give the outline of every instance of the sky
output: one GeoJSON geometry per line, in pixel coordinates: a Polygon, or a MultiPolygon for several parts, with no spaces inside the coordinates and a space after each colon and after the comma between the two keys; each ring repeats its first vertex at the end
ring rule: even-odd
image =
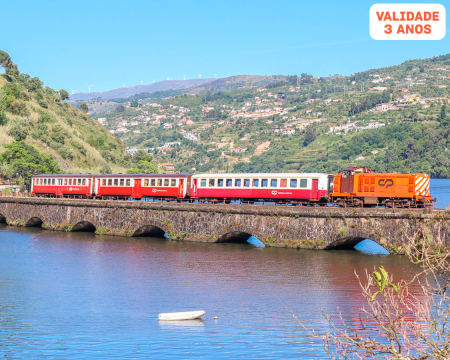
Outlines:
{"type": "MultiPolygon", "coordinates": [[[[369,37],[369,8],[376,1],[354,0],[339,1],[319,0],[271,0],[234,0],[126,1],[80,0],[68,2],[44,0],[40,1],[0,0],[1,10],[0,33],[0,49],[7,51],[21,71],[40,78],[48,86],[58,89],[63,88],[71,92],[100,91],[170,79],[222,77],[243,74],[271,75],[276,74],[293,75],[305,72],[318,76],[337,74],[348,74],[373,68],[398,64],[409,59],[430,57],[448,53],[450,49],[449,35],[439,41],[375,41],[369,37]]],[[[405,2],[427,3],[425,0],[410,1],[405,2]]]]}

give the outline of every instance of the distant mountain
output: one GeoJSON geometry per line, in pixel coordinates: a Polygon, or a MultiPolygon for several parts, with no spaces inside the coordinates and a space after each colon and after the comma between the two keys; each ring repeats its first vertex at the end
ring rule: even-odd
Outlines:
{"type": "Polygon", "coordinates": [[[209,82],[203,83],[205,84],[200,84],[187,90],[186,93],[191,94],[197,94],[206,92],[223,91],[227,91],[244,88],[258,87],[262,87],[267,85],[281,80],[282,81],[286,80],[287,76],[279,75],[268,76],[260,75],[239,75],[223,78],[215,79],[209,82]]]}
{"type": "Polygon", "coordinates": [[[70,100],[75,101],[82,101],[100,98],[106,100],[121,98],[125,98],[144,93],[150,94],[155,92],[171,90],[180,90],[203,85],[217,80],[213,78],[208,78],[206,79],[171,80],[162,81],[148,85],[141,85],[130,87],[125,87],[102,92],[78,93],[71,95],[70,100]]]}

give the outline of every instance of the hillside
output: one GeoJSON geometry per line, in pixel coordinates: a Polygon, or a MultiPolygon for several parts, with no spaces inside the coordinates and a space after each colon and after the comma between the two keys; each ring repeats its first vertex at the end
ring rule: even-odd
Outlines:
{"type": "Polygon", "coordinates": [[[97,110],[95,117],[126,144],[130,153],[142,148],[165,161],[174,163],[178,171],[317,171],[334,172],[350,165],[367,165],[378,171],[424,171],[436,177],[450,177],[449,144],[449,120],[450,54],[432,58],[412,60],[396,66],[369,70],[347,76],[336,75],[319,79],[305,73],[300,76],[249,77],[239,76],[227,80],[221,79],[179,93],[156,97],[137,97],[121,100],[120,104],[97,110]]]}
{"type": "Polygon", "coordinates": [[[0,65],[6,70],[0,77],[0,176],[13,178],[28,177],[32,173],[43,171],[84,172],[94,172],[116,170],[122,170],[125,163],[125,154],[123,144],[113,135],[86,114],[64,101],[68,94],[63,90],[58,92],[48,87],[44,87],[42,82],[37,78],[19,72],[7,53],[0,51],[0,65]]]}

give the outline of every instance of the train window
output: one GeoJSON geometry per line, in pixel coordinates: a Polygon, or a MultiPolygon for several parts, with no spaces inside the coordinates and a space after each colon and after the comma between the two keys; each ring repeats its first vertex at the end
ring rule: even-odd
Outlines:
{"type": "Polygon", "coordinates": [[[118,186],[118,179],[116,179],[118,178],[114,179],[114,186],[118,186]]]}
{"type": "Polygon", "coordinates": [[[287,179],[280,179],[280,187],[287,187],[287,179]]]}
{"type": "Polygon", "coordinates": [[[290,187],[292,188],[296,188],[297,186],[297,179],[291,179],[290,182],[290,187]]]}
{"type": "Polygon", "coordinates": [[[130,179],[126,179],[126,186],[130,186],[131,182],[130,179]]]}
{"type": "Polygon", "coordinates": [[[268,185],[268,179],[261,179],[261,187],[267,187],[268,185]]]}
{"type": "Polygon", "coordinates": [[[66,177],[64,180],[64,185],[67,186],[68,184],[68,180],[66,177]]]}
{"type": "Polygon", "coordinates": [[[144,179],[143,186],[149,186],[149,179],[144,179]]]}
{"type": "Polygon", "coordinates": [[[86,185],[86,179],[82,179],[82,185],[86,185]]]}
{"type": "Polygon", "coordinates": [[[177,186],[176,185],[177,180],[175,179],[171,179],[171,186],[173,187],[177,186]]]}
{"type": "Polygon", "coordinates": [[[277,187],[277,179],[271,179],[271,187],[277,187]]]}
{"type": "Polygon", "coordinates": [[[63,179],[58,179],[59,185],[62,186],[63,184],[63,179]]]}
{"type": "Polygon", "coordinates": [[[226,187],[232,187],[232,179],[226,179],[226,187]]]}
{"type": "Polygon", "coordinates": [[[44,185],[48,184],[47,183],[47,179],[45,177],[44,179],[44,185]]]}
{"type": "Polygon", "coordinates": [[[151,186],[155,186],[156,184],[156,179],[151,179],[151,183],[150,181],[151,185],[151,186]]]}
{"type": "Polygon", "coordinates": [[[244,187],[250,187],[250,179],[244,179],[244,187]]]}
{"type": "Polygon", "coordinates": [[[235,179],[235,186],[237,187],[241,187],[242,180],[240,179],[235,179]]]}
{"type": "Polygon", "coordinates": [[[218,179],[218,183],[217,186],[219,187],[223,187],[224,179],[218,179]]]}
{"type": "Polygon", "coordinates": [[[158,187],[162,186],[162,179],[157,179],[157,186],[160,186],[158,187]]]}
{"type": "Polygon", "coordinates": [[[169,186],[169,179],[164,179],[164,186],[169,186]]]}
{"type": "Polygon", "coordinates": [[[55,185],[56,180],[54,177],[52,180],[52,185],[55,185]]]}
{"type": "Polygon", "coordinates": [[[209,187],[215,187],[215,179],[209,179],[209,187]]]}
{"type": "Polygon", "coordinates": [[[79,177],[77,180],[77,184],[80,185],[81,185],[81,180],[79,177]]]}
{"type": "Polygon", "coordinates": [[[108,186],[112,186],[112,179],[108,179],[108,186]]]}
{"type": "Polygon", "coordinates": [[[206,187],[207,185],[207,179],[201,179],[200,182],[200,187],[206,187]]]}
{"type": "Polygon", "coordinates": [[[300,179],[300,187],[302,188],[306,188],[307,186],[307,179],[300,179]]]}
{"type": "Polygon", "coordinates": [[[259,187],[259,179],[253,179],[253,187],[259,187]]]}
{"type": "Polygon", "coordinates": [[[102,179],[102,186],[106,186],[106,179],[102,179]]]}
{"type": "Polygon", "coordinates": [[[121,178],[120,181],[120,186],[124,186],[125,183],[125,179],[121,178]]]}

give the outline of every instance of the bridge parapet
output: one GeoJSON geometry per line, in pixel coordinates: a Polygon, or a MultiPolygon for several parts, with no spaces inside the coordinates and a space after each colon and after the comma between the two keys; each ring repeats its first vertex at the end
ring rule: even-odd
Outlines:
{"type": "Polygon", "coordinates": [[[344,247],[363,238],[369,238],[389,249],[401,250],[402,246],[414,237],[418,228],[426,226],[429,232],[438,246],[450,247],[450,210],[434,210],[430,212],[413,209],[340,208],[336,207],[304,207],[257,205],[221,205],[181,203],[164,203],[144,202],[32,198],[0,197],[0,222],[4,219],[9,225],[40,226],[49,229],[69,231],[94,231],[98,234],[128,236],[159,235],[165,232],[171,239],[176,240],[211,242],[233,241],[247,234],[256,236],[268,246],[303,248],[322,248],[344,247]]]}

